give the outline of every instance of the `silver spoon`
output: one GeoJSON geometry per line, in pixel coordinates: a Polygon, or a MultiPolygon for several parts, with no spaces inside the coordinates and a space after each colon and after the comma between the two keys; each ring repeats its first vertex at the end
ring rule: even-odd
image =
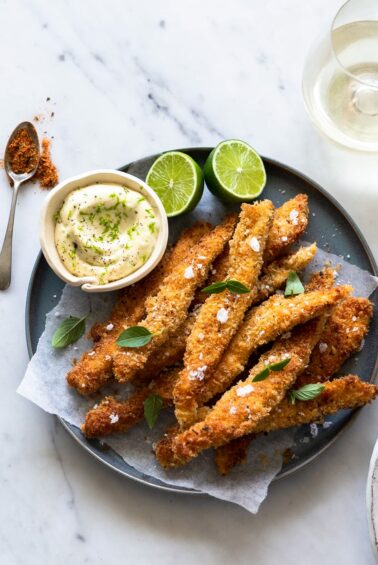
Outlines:
{"type": "Polygon", "coordinates": [[[9,287],[11,280],[12,252],[12,246],[13,230],[16,204],[19,188],[22,183],[33,177],[36,172],[38,165],[40,156],[38,134],[32,123],[28,122],[21,122],[12,133],[8,141],[6,148],[4,162],[4,168],[10,180],[11,178],[13,189],[13,193],[8,223],[2,248],[0,254],[0,290],[4,290],[9,287]],[[9,150],[10,145],[16,134],[22,129],[26,129],[38,151],[36,165],[31,171],[23,173],[15,173],[11,168],[9,150]]]}

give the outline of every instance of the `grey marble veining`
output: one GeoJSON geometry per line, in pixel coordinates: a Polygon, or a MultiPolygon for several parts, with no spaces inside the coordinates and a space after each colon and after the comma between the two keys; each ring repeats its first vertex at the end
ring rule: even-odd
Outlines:
{"type": "MultiPolygon", "coordinates": [[[[222,138],[239,137],[252,143],[260,152],[300,169],[328,189],[356,219],[377,256],[378,250],[376,221],[378,158],[347,152],[322,139],[314,130],[304,110],[301,92],[301,76],[306,53],[318,33],[326,30],[341,1],[297,0],[251,2],[246,0],[170,1],[126,0],[92,1],[0,0],[0,79],[0,147],[4,147],[9,133],[19,121],[41,114],[38,129],[53,137],[53,155],[63,177],[98,167],[117,167],[146,154],[179,147],[216,144],[222,138]]],[[[45,194],[32,184],[22,189],[17,209],[12,288],[0,295],[2,383],[0,441],[0,563],[6,565],[62,565],[71,562],[76,565],[126,562],[180,564],[272,563],[314,565],[373,565],[366,524],[364,492],[369,459],[378,427],[378,407],[369,406],[359,416],[352,428],[326,453],[299,474],[273,485],[257,517],[209,498],[176,496],[154,491],[125,480],[107,470],[81,450],[54,420],[14,393],[27,365],[23,312],[28,281],[38,248],[38,215],[45,194]]],[[[0,233],[4,231],[11,193],[1,172],[0,233]]]]}

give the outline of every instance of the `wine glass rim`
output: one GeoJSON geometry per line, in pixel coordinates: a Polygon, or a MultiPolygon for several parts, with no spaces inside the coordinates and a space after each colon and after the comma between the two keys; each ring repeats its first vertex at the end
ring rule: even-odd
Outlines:
{"type": "MultiPolygon", "coordinates": [[[[373,84],[370,82],[362,79],[356,76],[345,67],[339,58],[336,51],[334,43],[333,34],[334,30],[339,28],[335,27],[336,22],[340,15],[348,4],[354,3],[357,0],[346,0],[340,7],[336,13],[332,21],[330,30],[331,42],[331,46],[333,54],[337,63],[344,73],[358,82],[363,85],[368,86],[374,90],[378,90],[377,84],[373,84]]],[[[357,22],[358,20],[354,20],[357,22]]]]}

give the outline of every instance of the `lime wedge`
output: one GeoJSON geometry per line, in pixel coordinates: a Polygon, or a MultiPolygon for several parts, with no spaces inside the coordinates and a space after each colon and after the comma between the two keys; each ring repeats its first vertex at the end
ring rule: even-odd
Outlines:
{"type": "Polygon", "coordinates": [[[204,182],[202,170],[196,162],[189,156],[181,152],[174,151],[163,154],[154,162],[149,171],[146,178],[146,182],[157,194],[162,202],[168,217],[174,217],[192,211],[198,203],[202,195],[204,186],[204,182]]]}
{"type": "Polygon", "coordinates": [[[210,191],[224,201],[233,203],[253,200],[261,194],[266,183],[266,174],[263,162],[261,158],[252,147],[243,141],[233,139],[221,142],[212,151],[206,161],[204,168],[205,180],[210,191]]]}

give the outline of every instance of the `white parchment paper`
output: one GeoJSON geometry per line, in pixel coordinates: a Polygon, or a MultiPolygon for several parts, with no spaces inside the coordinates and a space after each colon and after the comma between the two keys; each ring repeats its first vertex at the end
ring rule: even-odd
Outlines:
{"type": "MultiPolygon", "coordinates": [[[[172,419],[172,414],[162,413],[154,429],[150,433],[144,421],[125,434],[106,439],[106,443],[113,447],[126,462],[145,474],[159,479],[168,484],[193,488],[209,495],[241,505],[252,513],[256,513],[267,494],[269,485],[282,466],[282,453],[293,444],[294,430],[279,431],[259,438],[252,442],[246,464],[234,469],[228,477],[220,477],[216,471],[211,450],[205,453],[182,469],[165,471],[157,463],[152,451],[152,444],[159,439],[172,419]]],[[[63,319],[70,315],[81,317],[89,312],[87,323],[87,330],[95,321],[104,320],[109,315],[114,299],[114,295],[106,294],[86,294],[79,289],[66,286],[58,305],[47,315],[45,330],[40,339],[36,353],[29,364],[25,376],[18,389],[19,393],[33,402],[47,412],[58,415],[70,423],[79,426],[83,422],[85,414],[96,402],[96,398],[85,399],[66,385],[65,377],[74,360],[90,347],[91,343],[84,337],[74,344],[63,350],[54,350],[51,346],[52,335],[63,319]]],[[[337,284],[351,284],[355,289],[355,295],[368,297],[378,285],[378,280],[369,273],[358,268],[336,256],[319,250],[315,259],[307,269],[305,275],[318,270],[328,263],[335,267],[339,266],[337,284]]],[[[115,391],[124,394],[125,390],[116,387],[115,391]]]]}

